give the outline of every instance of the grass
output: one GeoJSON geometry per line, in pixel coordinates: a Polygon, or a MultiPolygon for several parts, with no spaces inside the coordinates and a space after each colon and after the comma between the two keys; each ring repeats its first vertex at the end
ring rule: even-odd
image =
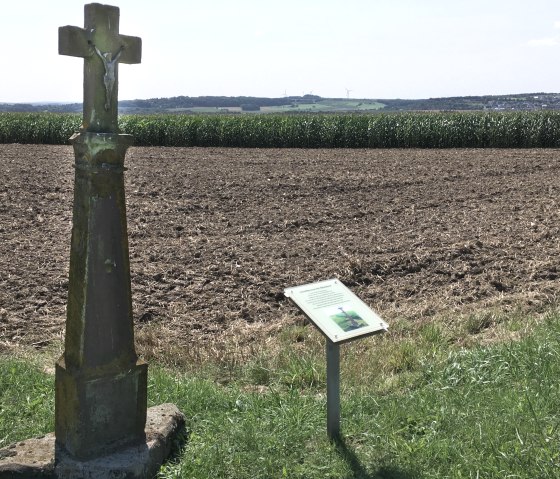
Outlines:
{"type": "MultiPolygon", "coordinates": [[[[326,439],[324,340],[310,327],[290,327],[243,362],[200,364],[177,368],[151,365],[149,379],[149,403],[174,402],[187,415],[187,440],[175,460],[163,466],[159,478],[506,478],[560,478],[560,312],[547,313],[537,326],[524,329],[521,323],[534,324],[534,320],[516,315],[510,323],[506,317],[487,313],[471,316],[454,330],[442,322],[417,325],[405,320],[395,321],[390,333],[341,346],[342,427],[344,439],[338,446],[326,439]],[[470,335],[471,340],[457,341],[457,335],[470,335]],[[501,340],[489,337],[489,327],[501,340]]],[[[3,357],[0,361],[0,440],[2,445],[53,430],[53,376],[43,371],[46,355],[35,355],[21,359],[3,357]]]]}
{"type": "Polygon", "coordinates": [[[19,440],[38,435],[54,430],[54,377],[44,372],[38,365],[36,360],[27,361],[20,359],[3,358],[0,364],[0,447],[4,447],[19,440]]]}

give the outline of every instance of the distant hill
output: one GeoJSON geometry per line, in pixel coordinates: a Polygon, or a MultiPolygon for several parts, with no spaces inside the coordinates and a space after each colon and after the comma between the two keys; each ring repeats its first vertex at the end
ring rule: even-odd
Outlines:
{"type": "MultiPolygon", "coordinates": [[[[169,98],[157,98],[141,100],[125,100],[119,102],[119,112],[124,113],[139,113],[143,114],[158,113],[176,113],[180,114],[197,113],[229,113],[252,112],[276,113],[319,112],[365,112],[418,111],[503,110],[525,110],[560,109],[560,93],[527,93],[522,94],[435,98],[410,100],[404,99],[361,99],[323,98],[316,95],[288,96],[280,98],[253,97],[243,96],[239,97],[209,96],[195,97],[181,96],[169,98]]],[[[35,104],[17,104],[0,103],[0,111],[7,112],[82,112],[82,103],[64,104],[57,103],[35,104]]]]}

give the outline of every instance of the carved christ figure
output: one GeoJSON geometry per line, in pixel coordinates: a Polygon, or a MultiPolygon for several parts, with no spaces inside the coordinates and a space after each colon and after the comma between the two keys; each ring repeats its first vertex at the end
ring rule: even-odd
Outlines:
{"type": "Polygon", "coordinates": [[[109,111],[113,91],[116,79],[116,67],[118,63],[118,60],[125,46],[121,46],[114,58],[110,52],[102,53],[95,45],[94,47],[95,51],[100,58],[103,62],[105,68],[104,81],[105,88],[106,92],[105,110],[109,111]]]}

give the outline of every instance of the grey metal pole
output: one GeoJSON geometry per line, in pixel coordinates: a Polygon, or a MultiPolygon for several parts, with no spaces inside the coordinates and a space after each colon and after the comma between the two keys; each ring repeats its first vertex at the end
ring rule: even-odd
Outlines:
{"type": "Polygon", "coordinates": [[[340,438],[340,357],[339,346],[327,338],[326,343],[327,369],[327,433],[330,440],[335,441],[340,438]]]}

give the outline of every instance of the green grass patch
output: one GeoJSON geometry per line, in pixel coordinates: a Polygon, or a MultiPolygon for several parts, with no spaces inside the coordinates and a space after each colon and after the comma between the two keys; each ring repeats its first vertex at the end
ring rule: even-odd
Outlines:
{"type": "MultiPolygon", "coordinates": [[[[277,337],[277,348],[256,351],[253,357],[229,372],[226,381],[219,367],[201,367],[201,372],[170,369],[151,364],[149,378],[149,405],[172,401],[187,415],[187,438],[174,461],[163,466],[159,478],[449,478],[560,478],[560,315],[550,314],[528,334],[521,334],[518,339],[464,348],[450,340],[450,334],[438,323],[414,328],[404,321],[384,337],[370,338],[341,346],[342,414],[343,444],[331,444],[326,437],[324,340],[310,328],[292,327],[277,337]]],[[[43,372],[38,360],[0,359],[0,434],[2,445],[53,430],[53,376],[43,372]]],[[[481,334],[480,322],[489,321],[488,316],[479,316],[466,326],[474,335],[481,334]]]]}
{"type": "Polygon", "coordinates": [[[25,438],[32,437],[54,430],[54,377],[42,371],[37,363],[20,359],[3,358],[0,362],[0,447],[4,447],[12,443],[25,438]]]}

